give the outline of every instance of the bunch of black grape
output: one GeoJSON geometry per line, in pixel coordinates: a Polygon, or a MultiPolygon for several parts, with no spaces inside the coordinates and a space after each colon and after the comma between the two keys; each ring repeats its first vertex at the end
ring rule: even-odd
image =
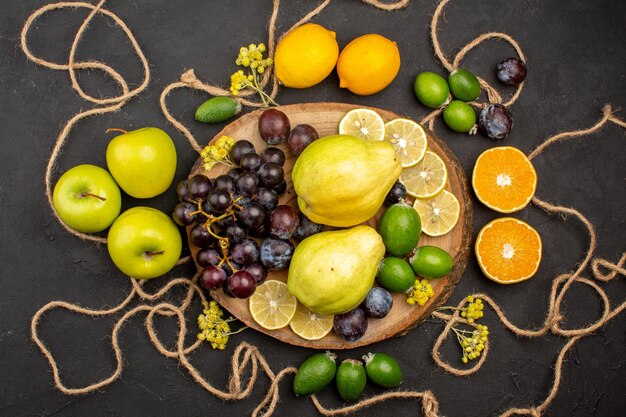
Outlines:
{"type": "Polygon", "coordinates": [[[257,286],[265,280],[269,271],[287,269],[295,247],[290,238],[300,239],[322,231],[323,226],[312,222],[292,207],[278,204],[279,198],[287,189],[283,166],[286,156],[281,149],[271,146],[266,148],[258,155],[252,143],[246,140],[240,140],[233,145],[228,158],[238,166],[212,180],[201,174],[196,174],[188,180],[181,181],[176,188],[180,203],[174,207],[173,219],[181,226],[191,226],[190,243],[199,248],[196,258],[197,264],[203,268],[199,278],[200,284],[208,290],[223,289],[227,295],[245,299],[253,294],[257,286]]]}

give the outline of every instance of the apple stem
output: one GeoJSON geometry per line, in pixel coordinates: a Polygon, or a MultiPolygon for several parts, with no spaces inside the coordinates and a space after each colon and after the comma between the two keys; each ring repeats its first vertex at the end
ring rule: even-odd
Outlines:
{"type": "Polygon", "coordinates": [[[106,131],[107,134],[113,131],[116,131],[121,132],[125,134],[129,132],[125,130],[120,128],[108,128],[106,131]]]}
{"type": "Polygon", "coordinates": [[[102,201],[106,201],[106,198],[92,193],[87,192],[83,192],[81,195],[82,198],[84,198],[88,196],[90,197],[94,197],[99,199],[102,201]]]}
{"type": "Polygon", "coordinates": [[[152,251],[148,251],[144,253],[148,256],[152,256],[164,254],[166,252],[163,250],[161,251],[156,252],[152,251]]]}

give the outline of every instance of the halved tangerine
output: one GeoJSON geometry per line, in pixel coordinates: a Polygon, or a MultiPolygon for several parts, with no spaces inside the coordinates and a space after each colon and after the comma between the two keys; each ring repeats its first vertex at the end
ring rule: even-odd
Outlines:
{"type": "Polygon", "coordinates": [[[478,262],[484,274],[493,281],[503,284],[510,284],[520,282],[530,278],[537,272],[542,256],[542,243],[539,233],[527,223],[511,217],[507,217],[494,220],[482,228],[477,237],[475,245],[475,251],[478,262]]]}
{"type": "Polygon", "coordinates": [[[484,152],[477,158],[472,175],[472,185],[478,199],[489,208],[502,213],[511,213],[522,209],[529,203],[534,195],[537,184],[537,177],[536,172],[532,164],[525,154],[518,149],[510,146],[492,148],[484,152]]]}

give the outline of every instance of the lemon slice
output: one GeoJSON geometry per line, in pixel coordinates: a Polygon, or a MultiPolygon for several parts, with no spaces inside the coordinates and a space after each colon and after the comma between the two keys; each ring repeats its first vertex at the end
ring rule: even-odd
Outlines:
{"type": "Polygon", "coordinates": [[[434,196],[440,192],[444,188],[447,181],[447,170],[444,162],[438,155],[431,151],[427,151],[422,159],[416,164],[410,167],[403,169],[398,180],[407,188],[407,193],[412,196],[418,198],[429,198],[434,196]]]}
{"type": "Polygon", "coordinates": [[[422,160],[427,150],[427,138],[426,133],[422,127],[417,123],[408,119],[395,119],[385,124],[385,140],[391,143],[396,151],[396,154],[403,168],[410,167],[422,160]]]}
{"type": "Polygon", "coordinates": [[[301,304],[298,303],[295,314],[289,324],[293,332],[299,336],[307,340],[317,340],[322,338],[330,332],[333,326],[333,315],[324,315],[313,312],[301,304]]]}
{"type": "Polygon", "coordinates": [[[421,220],[422,232],[430,236],[441,236],[451,231],[458,221],[460,213],[460,206],[456,197],[447,190],[444,190],[434,197],[427,199],[416,199],[413,206],[419,214],[421,220]]]}
{"type": "Polygon", "coordinates": [[[273,280],[268,280],[256,288],[255,292],[249,299],[249,306],[250,312],[253,318],[259,325],[265,329],[272,330],[281,328],[287,326],[294,316],[297,304],[297,299],[289,293],[287,286],[284,282],[273,280]]]}
{"type": "Polygon", "coordinates": [[[344,116],[339,125],[339,134],[343,134],[350,135],[364,139],[382,141],[385,137],[385,129],[384,122],[381,116],[373,110],[367,109],[355,109],[350,111],[344,116]]]}

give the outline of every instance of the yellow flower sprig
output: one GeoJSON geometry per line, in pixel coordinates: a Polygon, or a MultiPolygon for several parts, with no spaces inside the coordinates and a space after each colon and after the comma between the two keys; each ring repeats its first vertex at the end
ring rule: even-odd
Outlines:
{"type": "Polygon", "coordinates": [[[451,327],[457,336],[457,339],[463,350],[463,355],[461,359],[463,363],[468,363],[469,360],[473,360],[481,356],[481,352],[483,351],[488,338],[489,331],[487,326],[478,324],[476,329],[472,331],[463,330],[455,327],[451,327]]]}
{"type": "Polygon", "coordinates": [[[215,301],[210,301],[210,304],[204,306],[203,313],[198,316],[198,325],[201,331],[197,336],[198,340],[206,341],[210,343],[213,349],[224,350],[229,339],[229,336],[240,332],[248,328],[245,326],[235,332],[231,332],[229,322],[236,320],[232,318],[224,320],[223,317],[223,311],[215,301]]]}
{"type": "Polygon", "coordinates": [[[257,45],[251,44],[247,47],[241,47],[235,63],[249,70],[250,71],[239,70],[231,75],[231,83],[230,90],[233,96],[237,96],[241,90],[247,89],[251,89],[257,92],[266,107],[270,105],[278,105],[269,95],[264,92],[259,83],[258,75],[264,73],[267,69],[273,65],[273,61],[271,57],[264,58],[263,54],[266,50],[265,44],[261,43],[257,45]]]}
{"type": "Polygon", "coordinates": [[[234,138],[227,136],[222,136],[214,143],[206,146],[201,152],[201,157],[203,161],[203,167],[208,173],[217,163],[221,163],[225,165],[234,167],[235,165],[230,159],[229,155],[231,149],[236,141],[234,138]]]}
{"type": "Polygon", "coordinates": [[[428,300],[434,296],[434,292],[428,280],[424,279],[420,280],[416,280],[413,287],[407,292],[407,297],[406,302],[411,305],[417,304],[421,306],[425,305],[428,300]]]}

